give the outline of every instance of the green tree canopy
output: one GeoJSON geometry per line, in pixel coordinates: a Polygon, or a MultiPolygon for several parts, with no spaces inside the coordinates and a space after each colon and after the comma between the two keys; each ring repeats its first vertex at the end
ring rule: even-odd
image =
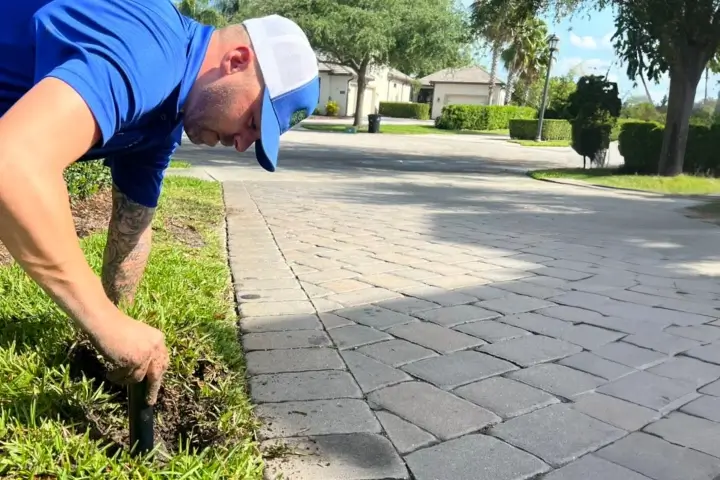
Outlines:
{"type": "Polygon", "coordinates": [[[316,50],[327,62],[349,67],[357,75],[358,91],[355,113],[355,126],[361,125],[363,101],[367,74],[372,66],[391,66],[409,75],[421,75],[445,68],[467,64],[470,60],[468,53],[471,39],[464,14],[451,0],[268,0],[261,9],[268,13],[277,13],[291,18],[301,26],[316,50]]]}

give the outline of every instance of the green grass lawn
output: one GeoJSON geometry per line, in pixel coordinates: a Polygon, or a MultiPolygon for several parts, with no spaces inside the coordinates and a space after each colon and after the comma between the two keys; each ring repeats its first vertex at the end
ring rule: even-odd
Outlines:
{"type": "Polygon", "coordinates": [[[182,169],[189,168],[193,165],[190,162],[182,160],[176,160],[172,159],[170,164],[170,168],[175,168],[182,169]]]}
{"type": "Polygon", "coordinates": [[[508,142],[530,147],[569,147],[571,143],[569,140],[549,140],[538,142],[534,140],[521,140],[513,139],[508,142]]]}
{"type": "MultiPolygon", "coordinates": [[[[475,131],[477,130],[445,130],[436,128],[431,125],[395,125],[397,124],[385,125],[380,125],[380,133],[389,134],[404,134],[408,135],[427,134],[494,134],[505,135],[509,134],[509,130],[475,131]]],[[[348,129],[349,125],[339,124],[333,124],[303,123],[302,127],[309,130],[331,132],[344,132],[348,129]]],[[[367,125],[363,125],[358,130],[359,133],[367,133],[368,129],[367,125]]]]}
{"type": "Polygon", "coordinates": [[[684,175],[673,177],[665,177],[645,175],[622,174],[613,169],[556,169],[552,170],[539,170],[530,172],[530,176],[537,179],[568,179],[584,181],[591,184],[668,194],[689,195],[702,195],[720,193],[720,179],[704,177],[684,175]]]}
{"type": "MultiPolygon", "coordinates": [[[[190,178],[167,177],[154,227],[154,249],[135,304],[128,313],[161,329],[166,334],[171,361],[155,411],[156,439],[163,439],[168,454],[156,451],[144,458],[131,458],[127,452],[126,390],[104,382],[104,367],[67,319],[42,291],[15,265],[0,267],[0,478],[82,479],[261,479],[263,465],[254,436],[257,426],[246,391],[243,354],[238,339],[229,271],[219,228],[224,218],[220,184],[190,178]]],[[[82,248],[94,269],[100,272],[105,233],[81,239],[82,248]]]]}

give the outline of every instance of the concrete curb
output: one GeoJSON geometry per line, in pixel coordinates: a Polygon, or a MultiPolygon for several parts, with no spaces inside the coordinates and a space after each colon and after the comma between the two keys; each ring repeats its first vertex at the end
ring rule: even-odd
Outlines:
{"type": "Polygon", "coordinates": [[[696,195],[688,195],[668,194],[637,190],[627,188],[610,186],[593,184],[578,180],[560,179],[538,178],[532,177],[529,170],[526,175],[535,180],[558,184],[576,186],[593,189],[606,190],[613,190],[638,196],[656,198],[662,198],[699,201],[713,199],[720,199],[720,194],[696,195]]]}

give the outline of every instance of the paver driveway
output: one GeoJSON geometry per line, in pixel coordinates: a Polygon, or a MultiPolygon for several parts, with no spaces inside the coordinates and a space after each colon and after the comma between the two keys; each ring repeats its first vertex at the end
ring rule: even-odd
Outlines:
{"type": "Polygon", "coordinates": [[[225,181],[231,263],[240,307],[251,394],[264,425],[261,434],[265,447],[284,444],[295,452],[268,461],[268,474],[296,479],[545,480],[711,480],[720,474],[720,258],[718,252],[719,228],[682,216],[683,201],[542,183],[504,172],[533,159],[492,157],[492,147],[480,142],[463,146],[483,153],[453,152],[444,156],[428,147],[414,157],[417,168],[409,169],[389,147],[364,164],[340,147],[309,143],[296,146],[302,155],[286,154],[276,175],[261,173],[246,156],[238,167],[221,166],[226,154],[187,148],[177,156],[194,159],[210,175],[225,181]]]}

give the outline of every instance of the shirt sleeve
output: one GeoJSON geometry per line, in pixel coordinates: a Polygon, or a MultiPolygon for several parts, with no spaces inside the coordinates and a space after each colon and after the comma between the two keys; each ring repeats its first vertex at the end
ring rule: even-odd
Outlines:
{"type": "Polygon", "coordinates": [[[105,164],[110,167],[113,182],[120,192],[126,195],[129,199],[146,207],[153,208],[157,207],[163,183],[165,172],[169,166],[171,158],[181,141],[182,131],[182,126],[178,126],[176,130],[171,134],[161,146],[125,155],[112,156],[105,159],[105,164]]]}
{"type": "Polygon", "coordinates": [[[187,36],[181,16],[170,0],[115,0],[99,2],[95,0],[53,0],[37,11],[33,18],[36,47],[35,70],[35,83],[46,77],[54,77],[65,81],[81,95],[93,113],[102,133],[101,146],[105,145],[119,129],[133,122],[162,103],[181,81],[184,70],[187,36]]]}

